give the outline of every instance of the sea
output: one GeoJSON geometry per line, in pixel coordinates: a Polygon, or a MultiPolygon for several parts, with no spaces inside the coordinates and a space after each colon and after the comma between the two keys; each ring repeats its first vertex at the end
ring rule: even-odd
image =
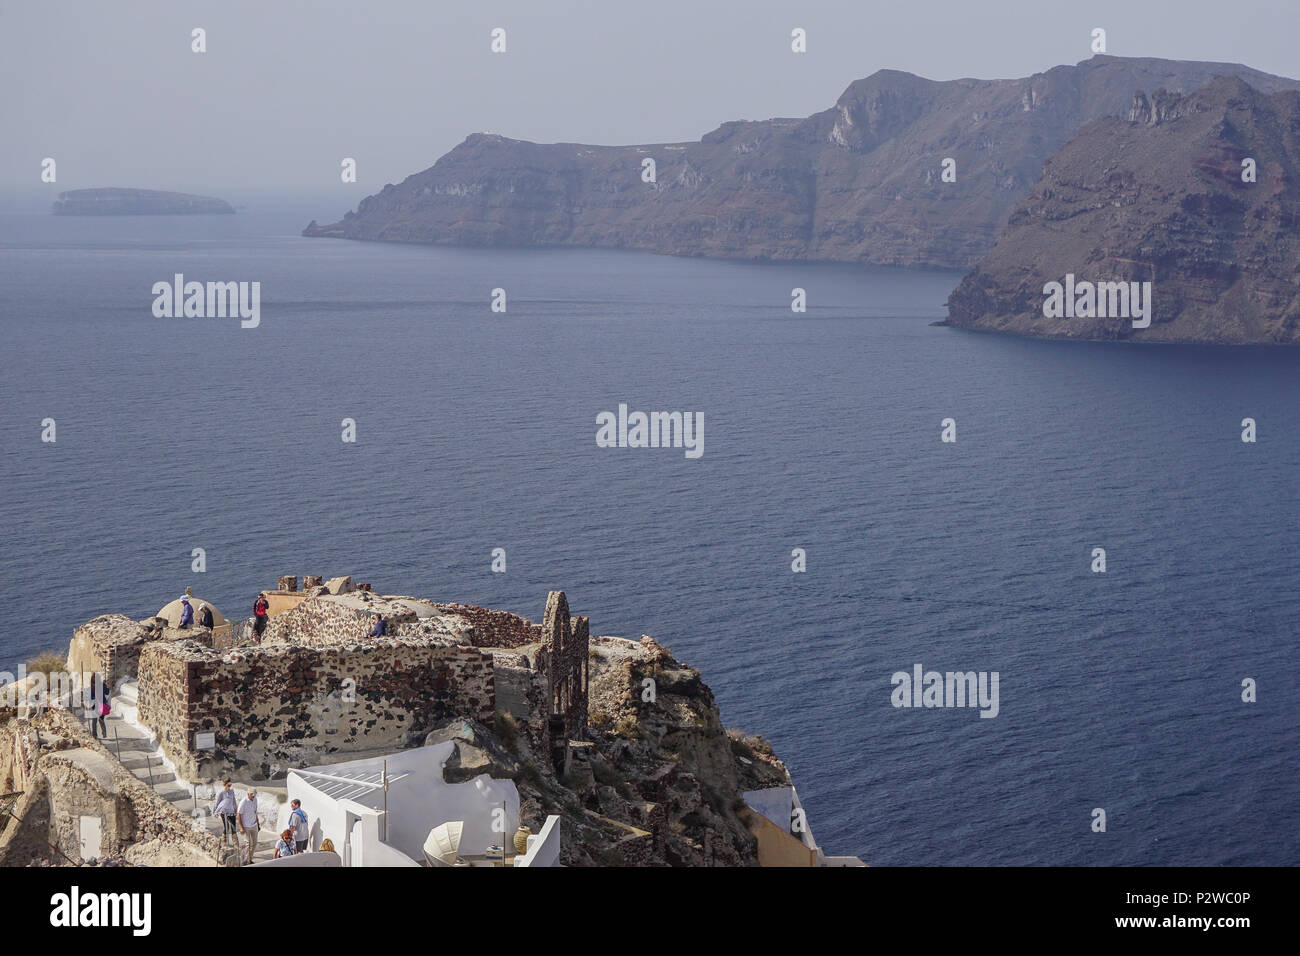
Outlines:
{"type": "Polygon", "coordinates": [[[351,575],[380,591],[475,603],[540,619],[549,589],[562,589],[596,634],[654,638],[702,673],[728,726],[767,738],[791,771],[815,839],[830,854],[856,854],[872,865],[1285,865],[1300,862],[1299,652],[1300,350],[1037,341],[936,327],[959,274],[826,264],[748,263],[586,249],[474,249],[301,238],[306,221],[338,219],[338,202],[250,203],[235,216],[77,218],[9,208],[0,215],[0,670],[66,645],[75,627],[104,612],[148,616],[190,587],[229,617],[245,617],[256,592],[285,574],[351,575]],[[260,282],[260,319],[155,317],[153,286],[184,280],[260,282]],[[598,416],[620,409],[701,414],[704,451],[598,445],[598,416]],[[977,707],[898,707],[900,680],[915,669],[998,675],[996,717],[977,707]]]}

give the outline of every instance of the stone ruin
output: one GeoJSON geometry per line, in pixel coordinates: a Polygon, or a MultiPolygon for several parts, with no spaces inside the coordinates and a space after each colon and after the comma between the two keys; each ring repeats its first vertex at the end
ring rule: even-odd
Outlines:
{"type": "Polygon", "coordinates": [[[560,774],[567,769],[573,741],[587,738],[589,629],[587,617],[571,618],[564,592],[550,591],[541,625],[507,612],[405,596],[381,595],[345,576],[326,581],[319,577],[280,576],[275,591],[264,591],[272,612],[260,643],[238,625],[224,633],[238,635],[234,647],[204,629],[177,630],[154,618],[136,622],[122,615],[105,615],[76,630],[70,650],[71,670],[102,672],[111,687],[138,678],[138,721],[154,735],[182,779],[203,783],[228,775],[254,780],[283,777],[292,768],[419,746],[431,730],[452,717],[470,718],[491,727],[500,712],[515,719],[535,753],[551,755],[548,769],[560,774]],[[388,625],[384,637],[369,636],[380,614],[388,625]]]}
{"type": "Polygon", "coordinates": [[[51,708],[31,717],[19,718],[12,709],[0,714],[0,765],[0,792],[17,799],[5,818],[0,816],[0,867],[34,865],[79,866],[89,862],[104,865],[185,866],[232,866],[238,864],[238,851],[224,847],[219,837],[194,826],[194,820],[134,776],[101,741],[93,738],[74,711],[51,708]],[[86,820],[96,822],[92,832],[86,830],[86,820]]]}

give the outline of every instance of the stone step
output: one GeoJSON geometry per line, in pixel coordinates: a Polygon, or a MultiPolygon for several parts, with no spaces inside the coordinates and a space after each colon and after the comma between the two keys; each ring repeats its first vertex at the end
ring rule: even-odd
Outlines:
{"type": "Polygon", "coordinates": [[[157,747],[154,742],[146,738],[137,738],[120,736],[115,739],[111,734],[104,742],[110,751],[115,753],[119,750],[124,758],[128,753],[136,754],[143,753],[157,753],[157,747]]]}
{"type": "Polygon", "coordinates": [[[164,766],[163,758],[155,752],[143,750],[123,748],[120,760],[123,766],[134,771],[138,768],[142,771],[146,771],[148,767],[159,768],[164,766]]]}
{"type": "Polygon", "coordinates": [[[254,855],[254,862],[263,862],[271,860],[275,858],[275,843],[271,842],[267,842],[264,847],[260,844],[254,855]]]}
{"type": "MultiPolygon", "coordinates": [[[[253,863],[260,863],[274,859],[276,840],[270,839],[263,829],[253,859],[253,863]]],[[[239,841],[239,858],[242,865],[246,865],[247,855],[247,844],[241,834],[239,841]]]]}
{"type": "Polygon", "coordinates": [[[193,795],[189,789],[181,786],[169,787],[165,784],[154,788],[156,793],[174,805],[185,804],[184,809],[189,810],[193,800],[193,795]]]}

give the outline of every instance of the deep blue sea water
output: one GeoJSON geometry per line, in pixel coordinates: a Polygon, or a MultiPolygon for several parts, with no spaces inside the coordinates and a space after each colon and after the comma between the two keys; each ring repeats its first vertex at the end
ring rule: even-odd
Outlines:
{"type": "Polygon", "coordinates": [[[103,612],[147,616],[190,586],[233,617],[279,574],[350,574],[383,590],[501,607],[539,619],[548,588],[563,588],[597,634],[652,635],[704,673],[728,725],[767,735],[790,766],[819,843],[877,864],[1294,864],[1300,859],[1297,484],[1300,467],[1300,351],[1039,342],[931,327],[958,275],[810,265],[746,264],[588,250],[468,250],[300,239],[302,224],[338,211],[324,205],[217,217],[87,219],[0,215],[0,581],[0,669],[66,643],[74,627],[103,612]],[[189,279],[261,281],[262,326],[246,331],[233,319],[154,319],[151,286],[179,271],[189,279]],[[597,449],[595,415],[623,403],[634,409],[703,411],[706,453],[692,461],[675,449],[597,449]],[[891,707],[891,674],[914,666],[1000,672],[1000,713],[891,707]],[[808,313],[789,311],[792,287],[808,289],[808,313]],[[1257,419],[1259,443],[1240,441],[1242,418],[1257,419]],[[494,287],[507,289],[508,313],[488,310],[494,287]],[[940,420],[957,420],[957,443],[940,443],[940,420]],[[1090,572],[1092,548],[1107,549],[1107,573],[1090,572]],[[1258,681],[1258,703],[1240,701],[1242,678],[1258,681]],[[39,441],[44,417],[57,420],[57,443],[39,441]],[[807,573],[790,572],[794,547],[807,549],[807,573]],[[341,419],[356,419],[358,442],[341,442],[341,419]],[[206,549],[207,572],[190,573],[193,547],[206,549]],[[507,549],[507,573],[490,573],[495,547],[507,549]],[[1107,833],[1090,832],[1094,807],[1107,810],[1107,833]]]}

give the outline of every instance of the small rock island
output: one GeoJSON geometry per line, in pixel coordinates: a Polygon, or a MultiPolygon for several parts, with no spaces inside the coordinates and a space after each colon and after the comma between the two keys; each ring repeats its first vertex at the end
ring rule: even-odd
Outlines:
{"type": "Polygon", "coordinates": [[[127,188],[109,187],[66,191],[60,194],[52,206],[54,215],[157,215],[234,214],[235,210],[228,202],[217,198],[174,192],[127,188]]]}

